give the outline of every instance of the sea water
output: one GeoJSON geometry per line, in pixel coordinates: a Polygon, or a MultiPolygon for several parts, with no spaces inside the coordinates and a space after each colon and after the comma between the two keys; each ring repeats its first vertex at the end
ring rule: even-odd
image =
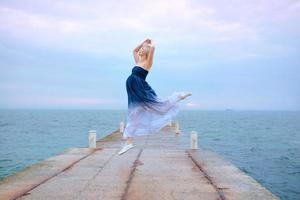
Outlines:
{"type": "MultiPolygon", "coordinates": [[[[183,137],[189,142],[190,131],[197,131],[199,145],[204,148],[213,150],[234,164],[273,193],[283,199],[300,199],[300,112],[296,111],[209,111],[181,110],[174,120],[179,122],[183,137]]],[[[97,139],[102,137],[118,129],[120,121],[126,121],[126,110],[0,110],[0,180],[37,162],[59,153],[67,148],[88,146],[88,131],[92,129],[97,131],[97,139]]]]}

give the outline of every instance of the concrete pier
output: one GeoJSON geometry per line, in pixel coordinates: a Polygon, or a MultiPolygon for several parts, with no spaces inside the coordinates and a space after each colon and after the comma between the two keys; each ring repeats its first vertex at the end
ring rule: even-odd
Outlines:
{"type": "Polygon", "coordinates": [[[140,200],[167,200],[172,199],[193,200],[240,199],[267,200],[280,199],[256,181],[231,163],[212,151],[200,148],[191,150],[189,138],[183,138],[182,133],[176,135],[176,128],[175,123],[163,128],[160,134],[137,137],[134,141],[135,147],[121,155],[117,155],[124,141],[119,130],[97,141],[96,148],[72,148],[29,167],[20,172],[6,178],[0,182],[0,199],[36,200],[65,199],[91,200],[95,199],[116,200],[125,199],[140,200]]]}

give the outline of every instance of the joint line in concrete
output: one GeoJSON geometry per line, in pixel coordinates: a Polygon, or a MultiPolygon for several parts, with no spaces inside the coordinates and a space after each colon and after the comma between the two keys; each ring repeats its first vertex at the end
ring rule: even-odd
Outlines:
{"type": "Polygon", "coordinates": [[[121,198],[121,200],[126,200],[127,198],[127,196],[129,189],[131,183],[134,175],[134,173],[138,164],[139,164],[139,159],[141,154],[143,150],[144,149],[140,149],[140,150],[131,168],[130,174],[128,180],[126,182],[126,186],[123,194],[121,198]]]}
{"type": "Polygon", "coordinates": [[[102,148],[94,148],[92,152],[73,162],[65,167],[61,170],[59,170],[56,172],[47,177],[43,180],[37,183],[32,185],[32,186],[26,188],[17,193],[12,195],[11,200],[16,200],[16,199],[26,195],[27,195],[31,194],[29,192],[40,185],[51,179],[61,173],[67,170],[80,161],[86,158],[97,151],[98,150],[102,150],[102,148]]]}
{"type": "Polygon", "coordinates": [[[88,182],[83,189],[78,192],[77,195],[78,196],[79,196],[88,188],[90,184],[92,184],[95,179],[102,171],[105,167],[112,159],[112,158],[116,156],[118,151],[119,151],[119,149],[109,157],[99,169],[99,171],[98,169],[95,175],[93,175],[93,177],[88,182]]]}
{"type": "Polygon", "coordinates": [[[193,162],[197,167],[204,175],[205,177],[208,181],[214,188],[217,192],[221,200],[226,200],[225,194],[223,193],[216,184],[204,169],[198,161],[194,159],[192,155],[186,150],[186,152],[188,155],[188,156],[193,162]]]}

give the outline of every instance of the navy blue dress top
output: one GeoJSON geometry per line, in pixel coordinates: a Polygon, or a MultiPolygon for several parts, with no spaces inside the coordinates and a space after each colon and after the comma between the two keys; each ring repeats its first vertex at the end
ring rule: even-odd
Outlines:
{"type": "Polygon", "coordinates": [[[152,104],[158,103],[157,99],[157,95],[156,93],[151,87],[146,80],[146,78],[149,72],[145,69],[137,65],[132,68],[132,72],[126,81],[126,87],[128,98],[128,107],[131,107],[136,105],[140,105],[144,107],[151,107],[152,104]]]}

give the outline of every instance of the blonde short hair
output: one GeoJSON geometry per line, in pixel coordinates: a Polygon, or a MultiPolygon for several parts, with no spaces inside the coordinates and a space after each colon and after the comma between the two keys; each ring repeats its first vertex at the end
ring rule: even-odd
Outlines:
{"type": "Polygon", "coordinates": [[[148,50],[146,52],[147,55],[147,57],[150,51],[150,45],[148,44],[144,46],[147,48],[144,48],[148,50]]]}

